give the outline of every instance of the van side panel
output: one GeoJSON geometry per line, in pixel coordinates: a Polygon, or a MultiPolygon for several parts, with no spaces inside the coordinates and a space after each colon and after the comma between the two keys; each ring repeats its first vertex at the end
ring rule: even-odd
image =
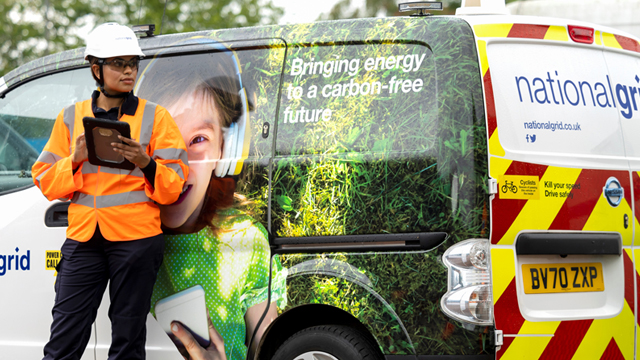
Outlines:
{"type": "Polygon", "coordinates": [[[318,246],[308,254],[282,254],[277,256],[288,271],[288,310],[307,304],[326,304],[340,308],[359,320],[372,333],[385,355],[465,355],[494,353],[489,329],[465,330],[460,324],[446,317],[440,310],[440,298],[446,291],[446,271],[440,260],[443,252],[453,243],[470,238],[487,237],[486,206],[486,132],[477,57],[469,25],[454,18],[396,18],[353,22],[324,23],[284,29],[288,47],[278,122],[271,208],[274,233],[279,245],[286,237],[286,246],[275,251],[292,251],[291,246],[318,246]],[[450,236],[443,245],[433,250],[389,251],[368,248],[366,253],[341,252],[339,244],[315,244],[313,239],[347,235],[428,233],[447,232],[450,236]],[[361,88],[378,81],[382,86],[390,86],[399,79],[413,86],[418,78],[422,84],[391,92],[387,88],[374,96],[361,88]],[[414,61],[413,68],[394,67],[389,58],[417,54],[421,65],[414,61]],[[308,121],[307,114],[316,109],[331,109],[331,118],[308,121]],[[351,73],[339,67],[342,60],[360,60],[360,69],[351,73]],[[340,42],[326,42],[324,34],[332,34],[340,42]]]}
{"type": "Polygon", "coordinates": [[[570,40],[565,26],[542,24],[478,24],[474,26],[481,58],[488,119],[490,176],[498,181],[498,190],[491,202],[492,281],[496,329],[504,332],[504,342],[497,354],[498,359],[541,358],[565,359],[614,358],[634,358],[635,301],[633,253],[634,203],[632,176],[629,171],[623,118],[633,111],[631,100],[621,106],[615,89],[625,85],[615,71],[626,72],[626,67],[618,66],[614,72],[602,50],[603,39],[596,39],[592,45],[578,45],[570,40]],[[548,250],[556,247],[567,233],[587,236],[612,235],[619,244],[620,253],[612,255],[581,254],[578,246],[564,254],[554,254],[548,250]],[[539,254],[519,253],[518,243],[526,233],[537,234],[548,241],[539,254]],[[597,289],[579,276],[591,269],[594,281],[602,281],[603,287],[597,289]]]}

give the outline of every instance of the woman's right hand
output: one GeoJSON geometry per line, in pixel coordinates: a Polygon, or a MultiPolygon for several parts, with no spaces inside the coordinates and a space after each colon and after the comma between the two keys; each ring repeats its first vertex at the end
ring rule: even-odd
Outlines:
{"type": "Polygon", "coordinates": [[[83,133],[76,138],[74,152],[72,156],[72,161],[74,169],[82,163],[88,159],[88,150],[87,150],[85,134],[83,133]]]}
{"type": "Polygon", "coordinates": [[[178,322],[172,322],[171,329],[174,335],[182,342],[190,356],[190,360],[227,360],[226,356],[223,338],[222,338],[213,325],[207,312],[208,328],[209,329],[210,345],[205,349],[203,349],[194,338],[191,333],[178,322]]]}

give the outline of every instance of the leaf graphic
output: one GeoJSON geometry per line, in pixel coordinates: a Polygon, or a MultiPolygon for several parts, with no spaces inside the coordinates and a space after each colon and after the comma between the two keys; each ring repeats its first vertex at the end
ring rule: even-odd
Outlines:
{"type": "Polygon", "coordinates": [[[293,210],[292,206],[292,201],[290,197],[286,196],[276,196],[276,200],[279,205],[286,211],[290,211],[293,210]]]}

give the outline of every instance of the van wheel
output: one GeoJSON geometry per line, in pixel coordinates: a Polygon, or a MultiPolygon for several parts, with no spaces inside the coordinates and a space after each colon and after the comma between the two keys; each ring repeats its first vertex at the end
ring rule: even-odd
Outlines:
{"type": "Polygon", "coordinates": [[[378,346],[359,331],[350,327],[338,325],[322,325],[304,329],[296,333],[284,342],[277,350],[272,359],[275,360],[382,360],[383,358],[379,351],[378,346]]]}

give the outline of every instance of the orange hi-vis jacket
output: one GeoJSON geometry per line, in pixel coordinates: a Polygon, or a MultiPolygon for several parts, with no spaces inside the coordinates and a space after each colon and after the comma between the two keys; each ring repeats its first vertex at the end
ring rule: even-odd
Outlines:
{"type": "Polygon", "coordinates": [[[86,116],[94,117],[91,99],[68,106],[57,117],[49,140],[32,168],[34,182],[48,199],[70,200],[67,237],[82,242],[88,241],[93,235],[98,224],[104,237],[111,241],[124,241],[146,238],[162,233],[158,204],[171,204],[178,199],[188,175],[188,164],[186,147],[178,127],[166,109],[158,105],[139,98],[137,110],[133,116],[124,114],[120,120],[130,124],[131,137],[147,148],[145,152],[157,162],[153,188],[138,166],[132,171],[93,165],[87,161],[83,162],[74,175],[72,168],[72,157],[75,147],[75,139],[84,132],[82,119],[86,116]]]}

